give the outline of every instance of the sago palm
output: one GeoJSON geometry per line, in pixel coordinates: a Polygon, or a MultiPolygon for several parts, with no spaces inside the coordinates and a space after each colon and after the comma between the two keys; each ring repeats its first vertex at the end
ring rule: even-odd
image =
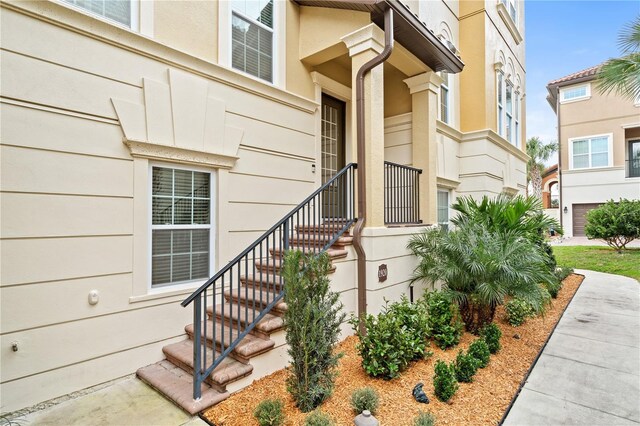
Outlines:
{"type": "Polygon", "coordinates": [[[533,137],[526,141],[526,151],[529,158],[527,165],[527,183],[531,182],[533,196],[540,199],[542,198],[542,174],[545,168],[545,162],[550,158],[552,154],[558,150],[558,144],[554,142],[545,144],[537,137],[533,137]]]}
{"type": "Polygon", "coordinates": [[[622,56],[618,58],[610,59],[601,66],[597,74],[597,87],[601,93],[606,94],[612,92],[629,99],[640,99],[640,14],[620,32],[618,44],[621,50],[622,56]]]}
{"type": "Polygon", "coordinates": [[[442,282],[444,290],[458,303],[462,318],[468,331],[476,333],[482,326],[492,321],[497,306],[503,304],[507,295],[518,297],[530,303],[535,310],[540,310],[545,300],[545,290],[539,284],[553,282],[553,275],[546,265],[542,254],[531,241],[514,231],[491,231],[485,223],[466,223],[450,232],[434,229],[428,230],[412,237],[408,247],[419,259],[419,264],[414,271],[413,281],[424,280],[431,283],[442,282]]]}

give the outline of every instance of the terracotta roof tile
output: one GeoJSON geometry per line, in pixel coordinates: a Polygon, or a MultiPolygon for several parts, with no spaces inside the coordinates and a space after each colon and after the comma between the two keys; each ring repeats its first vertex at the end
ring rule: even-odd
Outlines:
{"type": "Polygon", "coordinates": [[[594,76],[597,72],[601,65],[601,64],[594,66],[571,74],[549,82],[548,85],[549,86],[555,85],[586,77],[594,76]]]}

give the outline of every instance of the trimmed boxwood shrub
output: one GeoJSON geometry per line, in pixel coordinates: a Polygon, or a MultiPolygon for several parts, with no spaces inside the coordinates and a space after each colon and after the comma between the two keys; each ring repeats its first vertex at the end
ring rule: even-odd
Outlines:
{"type": "Polygon", "coordinates": [[[480,331],[480,335],[486,342],[488,347],[491,354],[495,354],[499,351],[501,347],[500,340],[502,333],[500,328],[493,322],[483,327],[480,331]]]}
{"type": "Polygon", "coordinates": [[[424,299],[428,312],[428,319],[427,323],[429,331],[431,337],[439,348],[444,349],[454,346],[458,344],[462,333],[463,324],[460,319],[457,305],[443,292],[436,291],[425,294],[424,299]]]}
{"type": "Polygon", "coordinates": [[[473,377],[477,371],[479,362],[471,355],[460,350],[457,356],[455,361],[454,366],[456,377],[459,382],[464,382],[469,383],[473,381],[473,377]]]}
{"type": "Polygon", "coordinates": [[[434,393],[439,400],[446,402],[454,395],[459,387],[453,364],[449,365],[443,361],[438,360],[435,365],[435,371],[433,380],[434,386],[434,393]]]}
{"type": "Polygon", "coordinates": [[[284,416],[283,409],[284,405],[282,400],[278,399],[266,399],[259,403],[254,412],[254,416],[257,420],[260,426],[279,426],[283,424],[284,420],[284,416]]]}
{"type": "Polygon", "coordinates": [[[485,368],[488,364],[490,360],[490,353],[489,348],[486,341],[482,338],[476,340],[470,345],[468,350],[468,354],[474,357],[478,362],[478,368],[485,368]]]}

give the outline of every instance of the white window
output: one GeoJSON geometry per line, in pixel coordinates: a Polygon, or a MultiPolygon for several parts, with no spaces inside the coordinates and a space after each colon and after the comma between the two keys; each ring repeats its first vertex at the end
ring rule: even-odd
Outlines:
{"type": "Polygon", "coordinates": [[[503,96],[504,98],[503,91],[504,83],[503,81],[504,77],[502,72],[498,70],[497,77],[497,94],[498,116],[498,133],[502,136],[504,136],[503,125],[503,117],[504,113],[503,96]]]}
{"type": "Polygon", "coordinates": [[[497,73],[497,116],[498,120],[497,124],[498,134],[507,140],[516,147],[520,147],[520,97],[519,93],[515,91],[513,83],[509,80],[505,80],[503,72],[499,70],[497,73]]]}
{"type": "Polygon", "coordinates": [[[447,228],[449,223],[449,190],[444,190],[438,189],[437,194],[437,220],[440,225],[447,228]]]}
{"type": "Polygon", "coordinates": [[[504,137],[511,142],[513,139],[513,85],[507,80],[506,85],[505,96],[506,101],[505,116],[505,130],[504,137]]]}
{"type": "Polygon", "coordinates": [[[513,21],[513,22],[517,24],[517,17],[516,0],[501,0],[504,5],[509,13],[509,15],[513,21]]]}
{"type": "Polygon", "coordinates": [[[231,21],[232,29],[231,64],[233,68],[267,81],[273,83],[274,65],[274,0],[232,0],[231,5],[231,21]]]}
{"type": "Polygon", "coordinates": [[[569,141],[571,162],[570,169],[581,169],[603,167],[611,166],[612,161],[611,150],[611,135],[601,135],[589,137],[570,139],[569,141]]]}
{"type": "Polygon", "coordinates": [[[139,4],[137,0],[62,0],[62,1],[111,21],[113,21],[134,30],[137,30],[138,22],[138,12],[139,4]]]}
{"type": "Polygon", "coordinates": [[[576,101],[590,98],[591,95],[590,90],[590,84],[584,84],[582,85],[569,87],[567,88],[562,88],[560,91],[560,102],[576,101]]]}
{"type": "Polygon", "coordinates": [[[450,123],[450,100],[449,79],[450,81],[449,74],[445,71],[441,71],[440,75],[443,80],[443,82],[440,87],[440,120],[445,123],[450,123]]]}
{"type": "Polygon", "coordinates": [[[519,144],[520,139],[519,134],[520,136],[520,97],[518,92],[514,92],[514,114],[513,118],[514,122],[514,127],[511,142],[515,147],[520,147],[520,142],[519,144]]]}
{"type": "Polygon", "coordinates": [[[151,288],[168,285],[208,279],[211,274],[212,265],[211,192],[211,173],[197,171],[153,166],[152,171],[151,194],[151,288]]]}

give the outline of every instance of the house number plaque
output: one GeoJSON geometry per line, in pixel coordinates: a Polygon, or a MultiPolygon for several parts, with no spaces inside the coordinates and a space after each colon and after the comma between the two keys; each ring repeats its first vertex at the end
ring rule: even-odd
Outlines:
{"type": "Polygon", "coordinates": [[[385,264],[381,264],[380,266],[379,264],[378,274],[379,282],[383,282],[387,280],[388,272],[387,265],[385,264]]]}

